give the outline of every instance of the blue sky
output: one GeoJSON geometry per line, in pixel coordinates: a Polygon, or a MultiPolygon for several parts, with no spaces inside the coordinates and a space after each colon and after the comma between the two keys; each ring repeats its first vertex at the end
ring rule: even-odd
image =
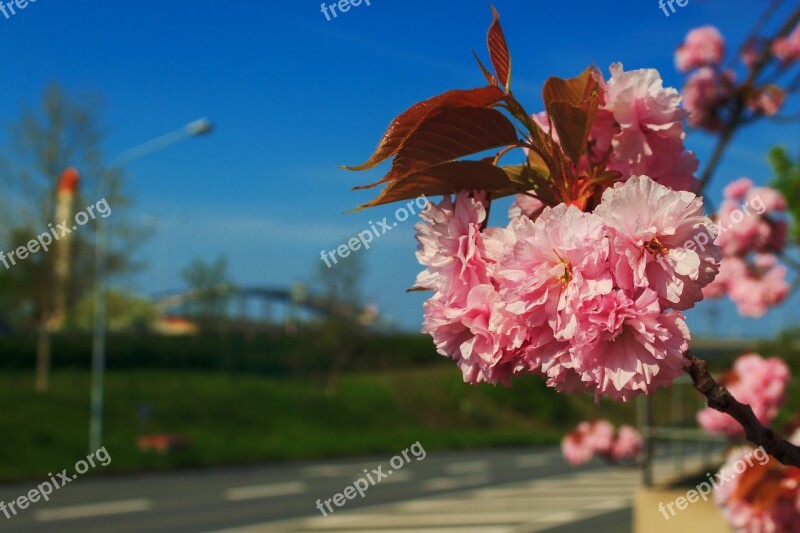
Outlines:
{"type": "MultiPolygon", "coordinates": [[[[241,285],[288,285],[300,279],[311,279],[320,261],[320,250],[333,248],[393,210],[390,206],[348,216],[341,213],[371,198],[371,192],[349,192],[352,186],[377,180],[384,167],[357,176],[336,167],[365,160],[390,120],[411,104],[448,89],[477,87],[483,81],[470,52],[473,48],[485,57],[485,33],[491,18],[488,1],[400,2],[396,0],[373,0],[327,22],[318,0],[292,0],[288,2],[183,0],[122,2],[39,0],[7,20],[0,16],[0,73],[0,122],[16,118],[21,104],[33,104],[49,81],[59,81],[71,91],[93,91],[105,95],[104,119],[110,131],[104,148],[109,156],[205,115],[218,126],[210,137],[188,141],[132,165],[127,189],[136,197],[135,212],[140,221],[157,219],[158,232],[140,251],[150,268],[120,283],[146,294],[181,286],[179,271],[192,259],[228,255],[232,277],[241,285]]],[[[740,41],[766,1],[692,1],[667,19],[654,0],[527,2],[496,0],[514,58],[514,93],[532,111],[539,111],[541,83],[550,75],[573,76],[593,63],[605,69],[616,60],[629,68],[658,67],[667,85],[680,86],[682,78],[673,68],[673,50],[691,27],[708,23],[718,26],[732,44],[740,41]]],[[[370,251],[362,251],[368,270],[365,291],[404,328],[419,328],[423,295],[404,293],[418,270],[411,221],[376,241],[370,251]]],[[[747,174],[760,183],[769,177],[763,157],[770,145],[784,141],[796,149],[797,129],[754,127],[736,139],[711,192],[718,199],[721,182],[747,174]]],[[[791,321],[787,306],[758,322],[735,321],[729,305],[721,305],[720,333],[769,332],[791,321]]],[[[687,142],[704,160],[712,144],[708,137],[692,133],[687,142]]],[[[703,312],[691,315],[696,332],[708,331],[703,312]]],[[[493,210],[499,225],[503,209],[493,210]]]]}

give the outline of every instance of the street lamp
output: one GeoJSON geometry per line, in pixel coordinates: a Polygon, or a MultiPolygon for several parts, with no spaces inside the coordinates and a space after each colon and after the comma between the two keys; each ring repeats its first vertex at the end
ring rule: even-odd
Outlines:
{"type": "MultiPolygon", "coordinates": [[[[106,357],[106,319],[105,269],[107,246],[107,232],[102,218],[96,218],[97,225],[95,239],[95,278],[91,392],[90,409],[89,452],[94,451],[102,447],[104,392],[104,377],[106,357]]],[[[111,161],[107,174],[111,178],[106,190],[110,193],[119,177],[119,171],[134,161],[190,138],[208,134],[213,130],[213,124],[209,119],[203,118],[193,121],[180,129],[166,134],[124,151],[111,161]]],[[[100,198],[106,180],[102,178],[98,181],[96,198],[100,198]]]]}

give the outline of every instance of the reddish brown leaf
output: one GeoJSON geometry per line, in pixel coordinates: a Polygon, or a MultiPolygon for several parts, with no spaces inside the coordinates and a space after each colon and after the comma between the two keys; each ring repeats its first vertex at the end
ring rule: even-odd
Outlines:
{"type": "Polygon", "coordinates": [[[488,70],[473,49],[473,54],[484,76],[489,84],[495,86],[499,85],[497,78],[492,74],[488,70]]]}
{"type": "Polygon", "coordinates": [[[521,191],[528,191],[534,188],[534,176],[532,175],[528,166],[529,165],[513,165],[500,167],[508,176],[510,181],[521,191]]]}
{"type": "Polygon", "coordinates": [[[474,190],[497,191],[501,196],[513,192],[516,188],[505,171],[486,161],[451,161],[421,171],[405,179],[391,182],[382,190],[379,196],[370,202],[358,207],[354,211],[398,201],[417,198],[422,195],[433,196],[455,193],[464,190],[474,190]]]}
{"type": "Polygon", "coordinates": [[[597,88],[597,82],[593,80],[592,75],[593,68],[588,68],[576,78],[564,79],[553,77],[549,78],[545,83],[542,94],[546,109],[549,109],[551,103],[557,101],[564,101],[574,105],[579,105],[590,96],[593,91],[597,88]]]}
{"type": "Polygon", "coordinates": [[[504,98],[503,91],[493,85],[469,90],[452,90],[417,104],[407,110],[393,120],[372,156],[363,164],[351,167],[343,167],[349,170],[365,170],[373,167],[397,153],[411,135],[424,123],[443,111],[460,107],[469,107],[484,108],[492,106],[504,98]]]}
{"type": "Polygon", "coordinates": [[[553,128],[557,131],[562,148],[568,157],[577,164],[585,147],[599,104],[599,91],[598,82],[594,79],[591,68],[586,70],[578,77],[566,80],[554,77],[547,80],[543,89],[543,97],[553,128]]]}
{"type": "Polygon", "coordinates": [[[558,101],[552,103],[550,107],[550,114],[553,124],[558,134],[563,151],[574,163],[578,164],[588,139],[598,106],[598,99],[594,96],[580,106],[576,106],[566,102],[558,101]]]}
{"type": "Polygon", "coordinates": [[[445,162],[516,143],[518,139],[514,125],[500,112],[492,109],[472,108],[463,107],[443,112],[421,125],[407,140],[394,159],[390,172],[378,182],[355,188],[360,189],[370,188],[389,181],[399,180],[417,172],[445,162]]]}
{"type": "Polygon", "coordinates": [[[507,43],[502,29],[497,11],[492,7],[494,18],[489,30],[487,38],[487,43],[491,61],[493,65],[499,82],[505,89],[507,93],[510,87],[511,65],[511,59],[507,43]]]}

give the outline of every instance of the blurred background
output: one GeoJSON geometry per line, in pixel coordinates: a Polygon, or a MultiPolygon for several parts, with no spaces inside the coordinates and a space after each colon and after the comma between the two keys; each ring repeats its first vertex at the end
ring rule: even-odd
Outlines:
{"type": "MultiPolygon", "coordinates": [[[[413,103],[452,88],[477,87],[483,81],[470,50],[483,56],[491,12],[486,1],[407,3],[372,0],[328,20],[318,2],[196,1],[113,3],[90,0],[59,2],[41,0],[0,18],[0,180],[0,247],[6,255],[79,213],[105,199],[110,212],[77,226],[49,249],[0,267],[0,475],[6,502],[103,445],[114,459],[37,509],[118,501],[148,503],[97,514],[0,516],[0,529],[58,531],[203,531],[316,515],[315,499],[332,497],[365,468],[373,468],[418,441],[431,457],[416,465],[406,481],[445,479],[431,494],[524,480],[567,472],[553,449],[568,428],[600,411],[615,423],[635,421],[636,405],[593,403],[591,398],[555,395],[538,379],[520,379],[510,388],[464,385],[456,366],[437,355],[430,339],[419,334],[425,293],[406,293],[420,268],[415,259],[414,217],[329,269],[320,258],[395,210],[391,206],[345,215],[375,191],[350,192],[352,187],[379,179],[385,167],[354,175],[336,167],[365,161],[391,118],[413,103]],[[261,498],[216,498],[228,488],[264,484],[261,498]],[[332,475],[310,475],[326,464],[332,475]],[[457,481],[477,472],[478,483],[457,481]]],[[[673,65],[673,52],[690,28],[715,24],[732,44],[742,41],[767,2],[694,0],[667,18],[655,1],[628,0],[531,3],[495,0],[513,56],[516,95],[529,109],[539,111],[541,86],[548,76],[571,77],[593,63],[605,71],[616,60],[628,69],[656,67],[668,85],[680,87],[683,79],[673,65]]],[[[704,302],[688,315],[698,352],[724,360],[750,349],[783,355],[797,353],[797,296],[758,320],[742,319],[729,301],[704,302]]],[[[719,200],[724,183],[744,175],[763,185],[774,178],[765,154],[776,144],[798,150],[796,128],[759,124],[741,132],[726,155],[708,197],[719,200]]],[[[367,496],[365,503],[388,503],[418,497],[427,489],[400,483],[367,496]]],[[[704,161],[713,147],[713,137],[691,131],[686,144],[704,161]]],[[[609,524],[609,532],[630,526],[630,511],[623,504],[609,524]]],[[[504,224],[506,203],[492,211],[493,223],[504,224]]]]}

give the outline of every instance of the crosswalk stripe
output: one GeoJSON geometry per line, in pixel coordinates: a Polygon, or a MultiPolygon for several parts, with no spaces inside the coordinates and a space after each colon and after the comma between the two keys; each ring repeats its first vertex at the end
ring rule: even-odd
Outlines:
{"type": "Polygon", "coordinates": [[[305,484],[302,482],[288,482],[282,483],[254,486],[234,488],[226,490],[225,494],[225,498],[230,501],[239,501],[253,499],[265,498],[302,493],[305,489],[305,484]]]}
{"type": "Polygon", "coordinates": [[[127,513],[146,511],[152,509],[152,501],[145,499],[128,500],[57,508],[40,510],[35,513],[34,518],[37,521],[51,521],[76,519],[127,513]]]}
{"type": "MultiPolygon", "coordinates": [[[[631,506],[634,493],[641,481],[641,472],[630,468],[611,467],[589,471],[570,472],[556,476],[499,486],[482,487],[455,493],[422,497],[408,501],[354,510],[343,510],[329,516],[290,520],[235,530],[236,533],[260,533],[267,530],[276,533],[314,532],[383,533],[410,533],[414,531],[434,531],[438,533],[485,533],[529,533],[546,530],[558,525],[587,519],[631,506]]],[[[492,478],[488,463],[481,461],[466,461],[447,465],[444,470],[450,475],[419,481],[421,492],[458,489],[491,482],[492,478]]],[[[525,465],[536,465],[543,461],[542,456],[529,454],[513,458],[513,464],[521,468],[525,465]]],[[[668,471],[657,463],[654,469],[656,473],[668,471]]],[[[690,468],[692,457],[687,457],[686,468],[690,468]]]]}

